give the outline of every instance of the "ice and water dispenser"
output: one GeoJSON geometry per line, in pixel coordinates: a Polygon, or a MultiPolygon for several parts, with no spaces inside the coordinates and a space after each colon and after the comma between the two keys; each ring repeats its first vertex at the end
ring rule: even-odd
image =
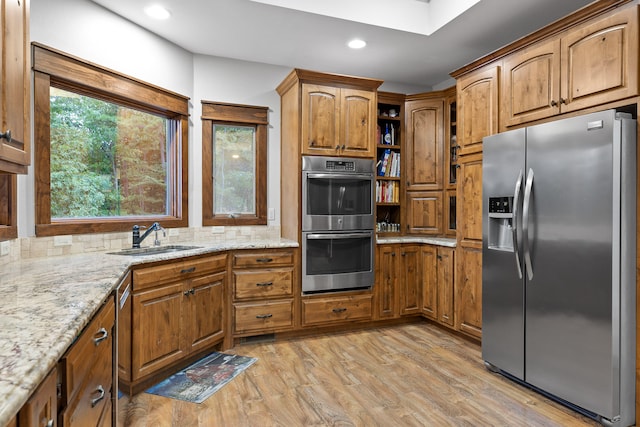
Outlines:
{"type": "Polygon", "coordinates": [[[490,197],[488,209],[488,248],[498,250],[513,251],[513,201],[513,197],[490,197]]]}

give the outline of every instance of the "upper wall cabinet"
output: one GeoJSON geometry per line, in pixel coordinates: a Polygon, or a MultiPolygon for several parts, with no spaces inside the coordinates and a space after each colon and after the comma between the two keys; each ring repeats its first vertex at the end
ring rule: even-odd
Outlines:
{"type": "Polygon", "coordinates": [[[283,150],[290,150],[305,155],[364,157],[373,158],[375,154],[376,138],[376,118],[377,100],[376,91],[382,81],[378,80],[321,73],[306,70],[294,69],[276,89],[281,96],[283,112],[283,150]]]}
{"type": "Polygon", "coordinates": [[[482,139],[486,136],[498,133],[499,113],[499,84],[500,66],[491,64],[489,66],[465,75],[457,80],[458,108],[458,123],[457,136],[459,147],[459,155],[466,155],[482,151],[482,139]]]}
{"type": "Polygon", "coordinates": [[[442,189],[443,171],[443,140],[444,130],[443,99],[425,99],[411,100],[405,103],[406,143],[406,151],[407,165],[406,170],[407,190],[437,190],[442,189]]]}
{"type": "Polygon", "coordinates": [[[29,0],[14,0],[0,2],[0,22],[1,26],[0,37],[0,44],[2,48],[2,53],[0,61],[0,73],[2,82],[0,86],[0,171],[4,172],[26,174],[30,159],[30,74],[29,17],[29,0]]]}
{"type": "Polygon", "coordinates": [[[538,42],[505,58],[503,64],[502,115],[502,129],[563,113],[574,111],[638,95],[638,38],[637,7],[631,7],[584,23],[567,30],[556,37],[538,42]]]}

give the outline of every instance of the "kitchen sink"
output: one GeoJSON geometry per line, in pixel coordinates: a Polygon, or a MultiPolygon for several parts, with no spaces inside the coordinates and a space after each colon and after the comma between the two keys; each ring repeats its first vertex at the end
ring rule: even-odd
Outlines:
{"type": "Polygon", "coordinates": [[[136,256],[140,256],[162,254],[167,253],[178,252],[193,249],[197,249],[201,246],[179,245],[167,245],[165,246],[157,246],[138,248],[128,248],[115,252],[110,252],[107,254],[121,255],[136,256]]]}

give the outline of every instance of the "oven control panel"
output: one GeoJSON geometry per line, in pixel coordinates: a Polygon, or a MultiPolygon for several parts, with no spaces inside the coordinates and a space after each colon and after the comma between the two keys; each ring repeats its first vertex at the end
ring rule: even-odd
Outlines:
{"type": "Polygon", "coordinates": [[[326,170],[339,171],[355,171],[355,165],[354,161],[334,160],[327,160],[325,164],[326,170]]]}

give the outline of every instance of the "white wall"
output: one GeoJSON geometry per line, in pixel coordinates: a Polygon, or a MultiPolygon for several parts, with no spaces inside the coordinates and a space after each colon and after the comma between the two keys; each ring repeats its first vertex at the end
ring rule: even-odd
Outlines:
{"type": "MultiPolygon", "coordinates": [[[[195,55],[147,31],[88,0],[31,0],[31,40],[175,92],[190,97],[189,162],[189,222],[191,227],[201,227],[202,210],[201,155],[202,149],[201,100],[263,106],[269,107],[268,160],[268,208],[275,209],[275,219],[269,221],[269,225],[279,226],[280,220],[280,99],[275,89],[295,65],[284,67],[217,57],[195,55]]],[[[34,215],[35,210],[33,166],[29,168],[29,175],[18,178],[18,226],[20,237],[35,236],[34,215]]],[[[389,82],[381,86],[381,90],[404,93],[423,92],[420,88],[389,82]]]]}

